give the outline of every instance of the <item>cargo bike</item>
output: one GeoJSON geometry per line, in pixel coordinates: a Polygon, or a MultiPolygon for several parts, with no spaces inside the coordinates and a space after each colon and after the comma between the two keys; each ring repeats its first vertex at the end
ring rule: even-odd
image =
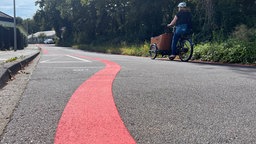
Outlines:
{"type": "MultiPolygon", "coordinates": [[[[151,59],[155,59],[159,54],[163,57],[166,55],[171,55],[171,50],[170,46],[172,42],[173,32],[168,32],[169,31],[165,32],[165,33],[155,37],[151,37],[150,47],[149,54],[151,58],[151,59]]],[[[182,35],[177,44],[177,53],[181,61],[186,62],[190,60],[192,56],[193,52],[193,48],[194,46],[191,39],[191,34],[184,34],[186,35],[182,35]]],[[[171,60],[175,59],[173,58],[167,57],[171,60]]],[[[174,27],[174,29],[173,31],[176,29],[174,27]]]]}

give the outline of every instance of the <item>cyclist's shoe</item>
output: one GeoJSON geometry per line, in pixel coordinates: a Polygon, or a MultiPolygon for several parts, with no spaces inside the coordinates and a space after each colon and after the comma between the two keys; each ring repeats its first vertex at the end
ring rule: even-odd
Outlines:
{"type": "Polygon", "coordinates": [[[170,60],[174,60],[176,56],[177,55],[170,55],[169,58],[170,60]]]}

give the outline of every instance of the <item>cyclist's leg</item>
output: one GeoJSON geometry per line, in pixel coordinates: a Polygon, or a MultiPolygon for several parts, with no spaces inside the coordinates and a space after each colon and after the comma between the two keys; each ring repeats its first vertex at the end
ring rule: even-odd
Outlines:
{"type": "Polygon", "coordinates": [[[180,39],[182,34],[185,32],[186,28],[186,26],[185,28],[182,24],[181,26],[176,26],[176,30],[175,30],[171,46],[172,46],[172,55],[177,55],[177,44],[179,40],[180,39]]]}
{"type": "Polygon", "coordinates": [[[183,34],[185,33],[187,29],[187,25],[185,24],[183,25],[176,26],[176,29],[174,33],[171,46],[172,50],[171,55],[169,58],[175,58],[175,55],[177,55],[177,44],[182,35],[183,34]]]}
{"type": "Polygon", "coordinates": [[[180,34],[175,32],[173,36],[172,42],[171,47],[172,45],[172,50],[171,55],[177,55],[177,44],[180,37],[180,34]]]}

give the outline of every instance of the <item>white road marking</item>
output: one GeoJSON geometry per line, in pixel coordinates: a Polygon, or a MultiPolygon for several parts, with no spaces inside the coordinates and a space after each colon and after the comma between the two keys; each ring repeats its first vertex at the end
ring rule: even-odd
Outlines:
{"type": "Polygon", "coordinates": [[[69,55],[65,55],[67,56],[81,61],[87,62],[91,62],[91,61],[84,59],[76,57],[69,55]]]}
{"type": "Polygon", "coordinates": [[[49,57],[62,56],[66,56],[62,54],[49,54],[47,55],[42,55],[45,57],[49,57]]]}
{"type": "Polygon", "coordinates": [[[59,59],[59,57],[52,58],[44,61],[39,62],[41,63],[58,63],[56,64],[61,63],[79,63],[84,62],[82,63],[87,62],[91,62],[91,61],[84,59],[76,57],[69,55],[64,55],[66,56],[80,61],[53,61],[51,60],[59,59]]]}
{"type": "Polygon", "coordinates": [[[47,63],[52,60],[57,59],[59,58],[57,57],[58,58],[54,58],[43,61],[40,63],[47,63]]]}
{"type": "Polygon", "coordinates": [[[47,60],[40,63],[51,63],[56,64],[54,63],[58,64],[61,63],[59,64],[64,63],[85,63],[82,61],[53,61],[47,60]]]}
{"type": "MultiPolygon", "coordinates": [[[[60,67],[54,67],[55,70],[56,69],[101,69],[105,67],[101,66],[89,67],[62,67],[58,66],[60,67]]],[[[48,66],[44,67],[46,69],[52,69],[53,67],[46,67],[48,66]]]]}

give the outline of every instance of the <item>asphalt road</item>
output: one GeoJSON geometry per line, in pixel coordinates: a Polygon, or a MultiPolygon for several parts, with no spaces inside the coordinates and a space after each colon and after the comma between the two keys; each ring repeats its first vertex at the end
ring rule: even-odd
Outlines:
{"type": "Polygon", "coordinates": [[[194,143],[198,144],[211,143],[256,143],[256,88],[256,68],[232,66],[213,65],[194,63],[185,63],[177,61],[168,61],[164,59],[151,60],[147,58],[92,53],[64,48],[48,46],[43,46],[44,53],[42,55],[25,88],[8,125],[5,130],[1,138],[1,143],[49,143],[53,143],[59,119],[70,97],[73,93],[81,84],[98,71],[104,68],[104,64],[96,60],[84,60],[73,56],[80,55],[93,57],[110,60],[120,65],[121,69],[116,78],[113,84],[113,93],[116,106],[125,125],[134,139],[139,144],[144,144],[149,143],[153,144],[194,143]]]}

